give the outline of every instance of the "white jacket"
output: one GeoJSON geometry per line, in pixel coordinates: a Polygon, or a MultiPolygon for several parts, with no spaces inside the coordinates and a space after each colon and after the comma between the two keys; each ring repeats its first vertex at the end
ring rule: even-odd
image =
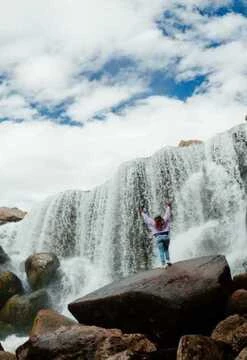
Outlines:
{"type": "Polygon", "coordinates": [[[164,225],[162,229],[158,230],[155,226],[155,222],[153,218],[149,216],[146,212],[142,211],[141,214],[143,218],[145,223],[150,231],[151,231],[152,235],[157,235],[157,234],[170,231],[171,215],[171,211],[169,206],[166,206],[165,213],[163,217],[162,217],[164,221],[164,225]]]}

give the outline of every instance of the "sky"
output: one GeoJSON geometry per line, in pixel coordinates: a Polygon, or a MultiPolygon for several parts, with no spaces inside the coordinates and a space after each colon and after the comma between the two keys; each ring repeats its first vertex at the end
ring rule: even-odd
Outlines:
{"type": "Polygon", "coordinates": [[[205,140],[244,121],[247,99],[247,0],[89,0],[0,0],[0,169],[0,206],[20,207],[28,210],[46,197],[68,189],[91,189],[112,177],[122,162],[140,157],[149,156],[164,146],[176,146],[181,139],[198,139],[205,140]]]}

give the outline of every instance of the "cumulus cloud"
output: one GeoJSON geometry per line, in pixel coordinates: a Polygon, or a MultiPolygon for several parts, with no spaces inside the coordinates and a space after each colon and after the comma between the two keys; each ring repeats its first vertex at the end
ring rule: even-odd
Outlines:
{"type": "Polygon", "coordinates": [[[121,162],[140,156],[147,156],[165,145],[174,145],[182,138],[196,138],[205,139],[243,120],[247,98],[247,61],[246,42],[247,20],[245,15],[231,11],[232,0],[152,0],[90,0],[53,0],[34,1],[0,0],[1,7],[0,22],[0,147],[1,187],[4,191],[0,204],[13,206],[19,204],[28,207],[48,195],[70,188],[92,188],[111,176],[121,162]],[[156,93],[150,80],[157,70],[176,84],[181,85],[202,75],[202,81],[183,102],[175,93],[169,94],[164,80],[164,92],[156,93]],[[79,122],[83,127],[62,126],[56,116],[79,122]],[[126,64],[114,71],[109,66],[112,60],[121,63],[119,59],[126,59],[126,64]],[[215,11],[223,7],[228,10],[220,16],[215,11]],[[105,120],[96,120],[103,115],[105,120]]]}

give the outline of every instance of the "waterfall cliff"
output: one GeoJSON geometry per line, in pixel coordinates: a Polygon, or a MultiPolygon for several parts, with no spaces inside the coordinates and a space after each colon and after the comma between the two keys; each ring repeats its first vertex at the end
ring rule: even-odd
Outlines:
{"type": "Polygon", "coordinates": [[[35,207],[21,223],[2,226],[0,230],[1,243],[7,253],[23,260],[33,252],[46,251],[53,251],[60,257],[65,275],[63,287],[64,295],[73,298],[109,281],[136,271],[154,266],[159,263],[153,244],[138,212],[139,206],[143,206],[154,216],[162,212],[165,199],[172,201],[171,261],[203,255],[220,253],[226,255],[232,268],[241,271],[243,262],[247,259],[246,217],[247,169],[247,126],[243,124],[216,136],[208,142],[184,148],[172,147],[165,147],[150,157],[138,159],[123,164],[112,179],[91,191],[70,190],[51,197],[35,207]]]}

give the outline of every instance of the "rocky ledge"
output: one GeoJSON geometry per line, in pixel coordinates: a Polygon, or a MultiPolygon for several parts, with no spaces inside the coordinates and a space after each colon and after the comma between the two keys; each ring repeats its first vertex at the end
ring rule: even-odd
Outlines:
{"type": "Polygon", "coordinates": [[[12,222],[17,222],[23,219],[27,213],[27,212],[21,210],[17,208],[0,207],[0,225],[7,224],[5,223],[12,222]]]}

